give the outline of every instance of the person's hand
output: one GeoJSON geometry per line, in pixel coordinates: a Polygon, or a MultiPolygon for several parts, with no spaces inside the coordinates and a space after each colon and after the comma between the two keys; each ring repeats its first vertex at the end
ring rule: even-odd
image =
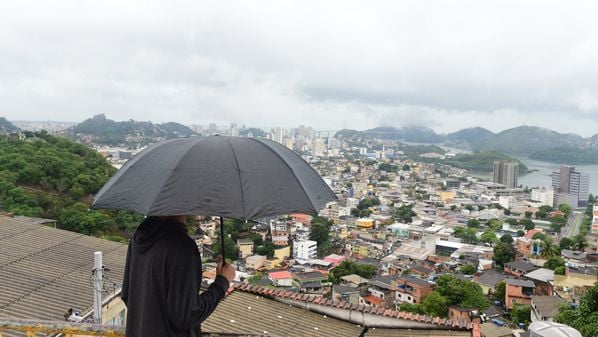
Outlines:
{"type": "Polygon", "coordinates": [[[234,280],[236,273],[235,269],[233,265],[225,262],[220,254],[217,258],[217,263],[216,274],[225,277],[229,282],[230,283],[233,279],[234,280]]]}

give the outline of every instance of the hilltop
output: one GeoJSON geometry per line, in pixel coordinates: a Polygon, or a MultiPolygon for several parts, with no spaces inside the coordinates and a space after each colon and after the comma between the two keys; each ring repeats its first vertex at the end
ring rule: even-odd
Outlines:
{"type": "Polygon", "coordinates": [[[481,127],[467,128],[446,135],[440,134],[427,127],[406,127],[400,128],[384,126],[363,131],[349,130],[342,130],[337,133],[336,137],[348,138],[359,137],[408,142],[435,144],[442,144],[453,147],[482,152],[492,152],[512,156],[525,156],[535,159],[565,164],[598,164],[598,134],[587,139],[575,134],[566,134],[535,126],[519,126],[496,133],[481,127]]]}
{"type": "Polygon", "coordinates": [[[0,117],[0,134],[5,134],[18,132],[22,131],[20,129],[3,117],[0,117]]]}
{"type": "Polygon", "coordinates": [[[166,139],[180,137],[187,137],[197,135],[191,129],[179,123],[171,122],[159,124],[155,124],[151,122],[136,121],[132,120],[119,122],[109,119],[103,114],[98,114],[66,130],[65,134],[71,138],[89,144],[94,144],[112,146],[120,146],[137,147],[160,141],[166,139]]]}

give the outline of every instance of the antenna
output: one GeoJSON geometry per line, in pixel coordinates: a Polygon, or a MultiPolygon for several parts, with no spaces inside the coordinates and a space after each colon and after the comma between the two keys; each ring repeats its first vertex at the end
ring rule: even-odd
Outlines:
{"type": "Polygon", "coordinates": [[[102,324],[102,316],[101,312],[102,304],[103,275],[103,257],[101,251],[95,251],[94,254],[94,268],[93,272],[94,276],[94,310],[93,315],[95,323],[102,324]]]}

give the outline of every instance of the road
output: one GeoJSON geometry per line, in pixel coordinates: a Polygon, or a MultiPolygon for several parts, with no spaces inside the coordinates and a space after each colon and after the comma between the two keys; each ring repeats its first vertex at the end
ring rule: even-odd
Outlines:
{"type": "Polygon", "coordinates": [[[573,214],[569,218],[567,224],[563,228],[561,232],[560,238],[567,237],[571,237],[577,235],[580,231],[583,223],[584,217],[584,212],[578,211],[573,211],[573,214]]]}

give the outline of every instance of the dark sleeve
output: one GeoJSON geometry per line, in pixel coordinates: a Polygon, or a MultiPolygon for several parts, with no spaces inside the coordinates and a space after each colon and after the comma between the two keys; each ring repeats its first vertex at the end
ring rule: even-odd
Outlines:
{"type": "Polygon", "coordinates": [[[191,330],[197,328],[215,309],[220,300],[225,297],[229,282],[223,276],[217,276],[214,283],[203,293],[199,295],[199,289],[201,282],[201,261],[195,245],[192,250],[174,255],[170,265],[170,274],[168,278],[167,293],[167,311],[169,319],[172,325],[181,330],[191,330]]]}
{"type": "Polygon", "coordinates": [[[125,304],[126,306],[128,298],[129,278],[130,257],[131,253],[131,242],[130,240],[128,247],[126,259],[124,272],[123,283],[121,291],[121,298],[125,304]]]}

